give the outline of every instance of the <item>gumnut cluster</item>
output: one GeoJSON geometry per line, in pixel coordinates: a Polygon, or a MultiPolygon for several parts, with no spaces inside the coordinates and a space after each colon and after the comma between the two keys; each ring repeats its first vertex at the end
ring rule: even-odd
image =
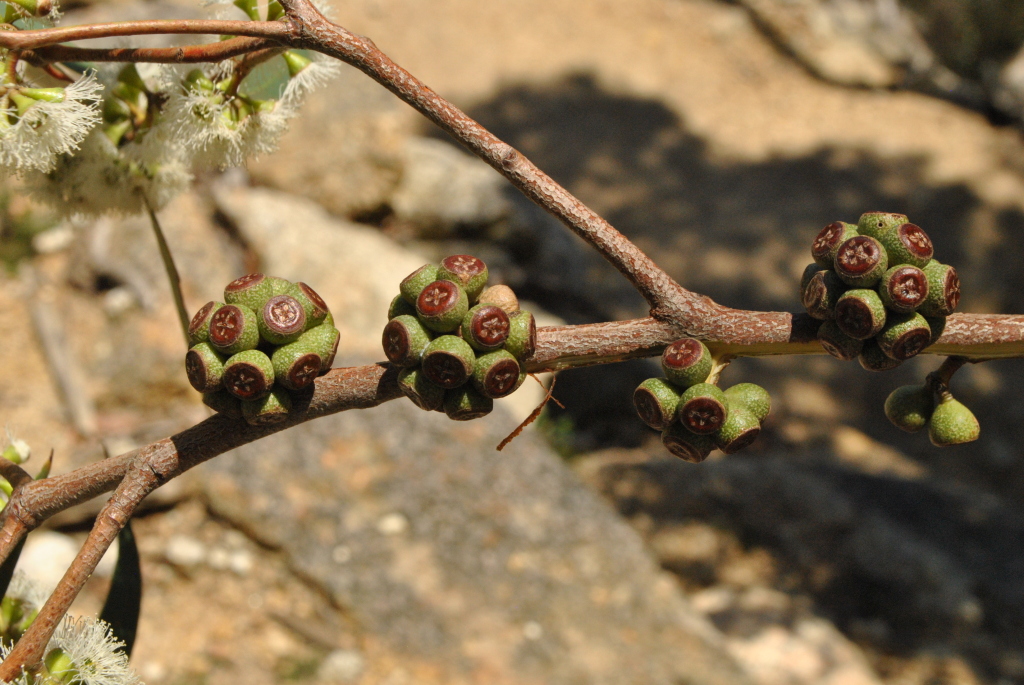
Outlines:
{"type": "Polygon", "coordinates": [[[523,361],[534,353],[536,342],[536,324],[532,313],[519,308],[518,300],[510,288],[501,284],[487,287],[488,269],[483,261],[470,255],[452,255],[435,264],[423,265],[400,283],[400,292],[391,303],[382,338],[384,352],[390,362],[401,368],[397,381],[402,393],[425,411],[442,411],[453,420],[471,420],[488,414],[493,408],[493,400],[507,396],[519,388],[526,376],[523,361]]]}
{"type": "Polygon", "coordinates": [[[222,414],[243,418],[253,426],[275,423],[286,419],[296,397],[308,397],[315,379],[331,370],[340,337],[326,303],[310,286],[254,272],[233,281],[224,289],[224,302],[210,301],[196,313],[189,326],[190,348],[186,356],[186,373],[192,386],[203,394],[204,403],[222,414]]]}
{"type": "Polygon", "coordinates": [[[721,391],[712,378],[714,363],[710,351],[700,340],[685,338],[674,342],[664,350],[661,361],[664,377],[647,379],[634,391],[633,402],[640,417],[649,427],[662,431],[662,443],[674,455],[690,462],[701,463],[715,447],[727,454],[735,453],[752,443],[760,433],[761,425],[770,411],[770,397],[765,389],[753,383],[742,383],[721,391]]]}
{"type": "Polygon", "coordinates": [[[924,384],[902,386],[893,391],[886,400],[884,410],[887,417],[895,426],[908,432],[918,432],[927,426],[930,440],[935,445],[941,447],[967,443],[978,439],[980,432],[979,422],[970,409],[954,398],[945,385],[934,380],[932,375],[924,384]]]}
{"type": "Polygon", "coordinates": [[[856,225],[837,221],[824,227],[812,243],[813,262],[805,269],[801,283],[802,302],[809,315],[824,322],[818,330],[818,339],[828,353],[842,360],[858,359],[863,368],[873,371],[887,370],[918,354],[940,336],[947,316],[955,310],[960,298],[960,282],[954,267],[935,261],[932,241],[924,231],[901,214],[870,212],[862,215],[856,225]]]}

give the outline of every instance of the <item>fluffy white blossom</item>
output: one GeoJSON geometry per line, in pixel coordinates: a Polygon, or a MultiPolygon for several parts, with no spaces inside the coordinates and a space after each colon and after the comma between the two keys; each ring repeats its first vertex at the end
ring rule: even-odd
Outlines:
{"type": "MultiPolygon", "coordinates": [[[[114,637],[108,624],[97,619],[89,617],[76,619],[65,617],[48,644],[47,653],[60,649],[74,667],[76,675],[71,681],[76,685],[140,685],[141,681],[129,666],[128,658],[119,648],[124,644],[114,637]]],[[[51,683],[64,683],[63,679],[52,677],[39,678],[23,674],[12,682],[18,685],[47,685],[51,683]]],[[[1,645],[0,656],[6,659],[12,649],[12,645],[1,645]]]]}
{"type": "Polygon", "coordinates": [[[297,109],[311,92],[323,86],[332,79],[338,76],[341,62],[318,53],[314,53],[308,65],[288,80],[280,99],[288,108],[297,109]]]}

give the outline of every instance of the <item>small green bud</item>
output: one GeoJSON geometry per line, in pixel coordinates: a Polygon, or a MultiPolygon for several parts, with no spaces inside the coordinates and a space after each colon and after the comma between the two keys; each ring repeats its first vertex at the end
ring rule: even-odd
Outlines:
{"type": "Polygon", "coordinates": [[[187,352],[185,362],[187,377],[193,388],[200,392],[211,392],[220,388],[226,357],[217,351],[208,342],[202,342],[194,346],[187,352]]]}
{"type": "Polygon", "coordinates": [[[260,337],[256,313],[244,305],[225,304],[215,310],[210,319],[209,327],[208,340],[216,350],[224,354],[235,354],[242,351],[254,349],[257,345],[260,337]]]}
{"type": "Polygon", "coordinates": [[[259,315],[257,320],[259,333],[262,339],[272,344],[283,345],[296,341],[306,329],[306,318],[304,309],[297,299],[290,295],[276,295],[267,300],[263,307],[259,311],[259,315]]]}
{"type": "Polygon", "coordinates": [[[679,387],[684,389],[703,382],[707,379],[710,374],[713,363],[711,354],[707,347],[700,341],[693,338],[683,338],[667,346],[662,355],[661,364],[663,372],[668,381],[679,387]]]}
{"type": "Polygon", "coordinates": [[[498,306],[508,314],[511,315],[519,310],[519,303],[517,298],[512,289],[505,285],[494,285],[484,290],[481,294],[478,300],[478,304],[487,304],[498,306]]]}
{"type": "Polygon", "coordinates": [[[210,321],[214,312],[224,304],[212,300],[202,307],[193,317],[189,325],[188,332],[191,344],[195,345],[202,342],[207,342],[209,338],[210,321]]]}
{"type": "Polygon", "coordinates": [[[259,399],[242,401],[242,411],[244,420],[251,425],[258,426],[279,423],[285,420],[292,407],[292,399],[286,390],[282,388],[273,388],[269,394],[259,399]]]}
{"type": "Polygon", "coordinates": [[[503,347],[518,359],[523,360],[532,356],[536,349],[537,330],[534,316],[527,310],[521,310],[509,315],[510,327],[509,334],[503,347]]]}
{"type": "Polygon", "coordinates": [[[395,296],[390,305],[388,312],[388,319],[390,320],[402,315],[416,316],[416,309],[405,300],[401,294],[395,296]]]}
{"type": "Polygon", "coordinates": [[[849,239],[842,244],[837,251],[834,263],[835,272],[844,283],[855,288],[869,288],[878,282],[888,266],[888,259],[884,249],[879,241],[871,236],[860,235],[849,239]]]}
{"type": "Polygon", "coordinates": [[[422,357],[421,366],[424,373],[429,380],[446,389],[456,388],[466,383],[472,374],[475,366],[476,359],[474,351],[463,339],[453,335],[442,335],[431,341],[424,350],[422,357]]]}
{"type": "Polygon", "coordinates": [[[883,235],[894,230],[899,226],[908,222],[906,215],[893,213],[879,212],[868,212],[861,215],[858,222],[858,230],[861,234],[870,236],[878,239],[883,235]]]}
{"type": "Polygon", "coordinates": [[[715,447],[713,436],[707,435],[700,435],[693,433],[677,422],[664,429],[662,436],[662,442],[669,452],[675,456],[692,463],[701,463],[715,447]]]}
{"type": "Polygon", "coordinates": [[[329,313],[323,324],[308,330],[300,336],[298,342],[308,345],[313,352],[320,356],[322,362],[320,375],[327,373],[331,368],[334,362],[340,340],[340,332],[334,327],[332,318],[329,313]]]}
{"type": "Polygon", "coordinates": [[[857,226],[838,221],[828,225],[821,230],[812,244],[811,254],[816,264],[822,268],[832,268],[839,248],[847,240],[858,235],[857,226]]]}
{"type": "Polygon", "coordinates": [[[432,283],[438,280],[438,276],[439,266],[432,264],[426,264],[418,269],[401,281],[400,288],[400,292],[403,298],[411,305],[415,306],[417,300],[423,289],[432,283]]]}
{"type": "Polygon", "coordinates": [[[728,416],[728,401],[723,391],[716,386],[706,383],[700,383],[690,387],[681,394],[677,410],[677,416],[680,424],[695,433],[705,435],[717,432],[725,422],[728,416]]]}
{"type": "Polygon", "coordinates": [[[478,304],[468,311],[461,324],[462,337],[477,351],[491,351],[499,349],[504,345],[509,335],[511,326],[508,314],[496,305],[478,304]]]}
{"type": "Polygon", "coordinates": [[[680,395],[679,391],[665,379],[659,378],[651,378],[646,380],[637,387],[633,395],[634,406],[639,416],[644,423],[656,430],[662,430],[675,421],[680,395]]]}
{"type": "Polygon", "coordinates": [[[424,288],[417,299],[416,304],[417,315],[423,324],[432,330],[442,333],[449,333],[454,331],[459,327],[469,308],[469,302],[465,291],[457,284],[449,280],[437,280],[424,288]]]}
{"type": "Polygon", "coordinates": [[[72,683],[80,680],[80,676],[79,672],[71,658],[60,648],[54,648],[47,653],[44,658],[44,665],[50,677],[44,682],[51,683],[55,677],[59,683],[72,683]]]}
{"type": "Polygon", "coordinates": [[[148,92],[148,87],[138,71],[137,67],[134,63],[130,63],[122,67],[117,76],[117,81],[130,87],[141,93],[148,92]]]}
{"type": "Polygon", "coordinates": [[[877,237],[885,249],[888,256],[890,266],[905,264],[923,268],[932,258],[934,251],[931,239],[919,226],[911,223],[904,223],[892,230],[886,231],[877,237]]]}
{"type": "Polygon", "coordinates": [[[929,290],[929,282],[924,272],[918,267],[904,264],[892,267],[885,272],[878,287],[878,292],[883,304],[892,311],[906,314],[914,311],[924,303],[929,290]]]}
{"type": "Polygon", "coordinates": [[[132,127],[132,121],[128,119],[102,127],[104,134],[115,146],[119,146],[124,137],[132,127]]]}
{"type": "Polygon", "coordinates": [[[922,269],[928,281],[929,286],[928,293],[924,301],[918,309],[921,314],[928,317],[944,317],[953,313],[960,301],[960,282],[955,268],[933,260],[922,269]]]}
{"type": "Polygon", "coordinates": [[[311,386],[320,373],[323,360],[317,353],[312,350],[312,346],[301,341],[297,341],[277,348],[271,355],[275,381],[289,390],[296,391],[303,390],[311,386]]]}
{"type": "Polygon", "coordinates": [[[488,277],[488,270],[486,264],[478,258],[468,255],[452,255],[442,260],[437,275],[438,279],[453,281],[462,287],[466,292],[470,302],[475,303],[486,285],[488,277]]]}
{"type": "Polygon", "coordinates": [[[474,388],[483,395],[495,399],[505,397],[512,393],[518,386],[521,374],[521,368],[515,357],[506,350],[500,349],[493,352],[483,354],[476,359],[471,380],[474,388]]]}
{"type": "Polygon", "coordinates": [[[445,396],[445,389],[429,381],[420,368],[407,368],[400,371],[397,380],[400,391],[421,409],[428,411],[434,411],[443,408],[445,396]]]}
{"type": "Polygon", "coordinates": [[[902,362],[891,358],[882,351],[875,339],[864,341],[864,346],[857,360],[865,370],[872,371],[885,371],[899,366],[902,362]]]}
{"type": "Polygon", "coordinates": [[[822,323],[818,330],[817,337],[822,346],[831,356],[844,361],[849,361],[857,358],[863,347],[863,341],[852,337],[843,332],[834,319],[822,323]]]}
{"type": "Polygon", "coordinates": [[[838,276],[832,270],[820,270],[810,278],[802,292],[802,303],[810,316],[817,319],[826,320],[834,317],[835,306],[839,298],[846,290],[846,286],[838,276]]]}
{"type": "Polygon", "coordinates": [[[222,379],[225,390],[242,400],[251,400],[265,397],[270,391],[275,379],[273,365],[269,357],[262,351],[251,349],[235,354],[226,361],[222,379]]]}
{"type": "MultiPolygon", "coordinates": [[[[800,287],[799,291],[801,295],[805,292],[810,281],[816,273],[827,270],[813,262],[806,266],[801,276],[800,283],[800,287]]],[[[831,266],[827,269],[831,271],[831,266]]]]}
{"type": "Polygon", "coordinates": [[[927,425],[935,407],[933,393],[926,385],[907,385],[896,388],[887,398],[884,405],[884,411],[886,416],[894,426],[908,432],[915,432],[921,430],[927,425]]]}
{"type": "Polygon", "coordinates": [[[465,421],[480,418],[490,413],[493,409],[493,400],[485,396],[469,385],[445,391],[444,406],[444,413],[452,420],[465,421]]]}
{"type": "Polygon", "coordinates": [[[57,103],[63,102],[65,95],[64,88],[59,87],[51,88],[38,88],[20,87],[19,92],[23,95],[38,101],[57,103]]]}
{"type": "Polygon", "coordinates": [[[198,69],[194,69],[188,72],[188,73],[183,81],[183,85],[187,91],[200,92],[211,92],[214,88],[213,82],[206,76],[202,70],[198,69]]]}
{"type": "Polygon", "coordinates": [[[432,333],[424,327],[416,317],[407,315],[402,315],[393,319],[385,326],[382,337],[382,343],[385,354],[390,361],[398,366],[411,367],[419,364],[425,349],[433,337],[432,333]]]}
{"type": "Polygon", "coordinates": [[[290,77],[296,76],[300,73],[307,67],[311,65],[313,61],[294,51],[289,50],[284,52],[282,55],[287,65],[290,77]]]}
{"type": "Polygon", "coordinates": [[[939,403],[931,415],[929,422],[929,437],[932,443],[937,446],[947,446],[961,444],[977,440],[980,434],[980,426],[974,414],[964,405],[947,394],[939,403]]]}
{"type": "Polygon", "coordinates": [[[884,327],[877,337],[878,345],[885,354],[894,359],[904,361],[918,354],[931,344],[931,331],[926,320],[918,312],[909,314],[892,314],[884,327]]]}
{"type": "Polygon", "coordinates": [[[734,406],[741,406],[753,414],[762,423],[770,413],[771,401],[768,391],[761,386],[751,383],[740,383],[725,390],[724,393],[729,403],[730,408],[734,406]]]}
{"type": "Polygon", "coordinates": [[[734,454],[751,444],[758,436],[761,429],[760,422],[755,415],[742,405],[734,405],[730,404],[727,418],[720,429],[713,436],[715,445],[726,454],[734,454]]]}
{"type": "Polygon", "coordinates": [[[224,296],[226,304],[241,304],[256,312],[260,311],[273,294],[270,281],[263,273],[252,273],[234,280],[225,287],[224,296]]]}
{"type": "Polygon", "coordinates": [[[26,96],[19,92],[15,91],[10,91],[8,94],[9,99],[15,106],[16,112],[19,117],[23,117],[31,107],[37,104],[37,100],[33,98],[26,96]]]}
{"type": "Polygon", "coordinates": [[[835,322],[841,331],[852,338],[863,340],[869,339],[881,331],[885,324],[887,317],[885,307],[876,291],[868,289],[853,289],[846,292],[838,299],[835,309],[835,322]]]}
{"type": "Polygon", "coordinates": [[[290,293],[299,303],[305,312],[306,324],[307,329],[320,325],[325,319],[329,311],[328,306],[319,294],[308,285],[302,282],[295,283],[296,292],[290,293]]]}
{"type": "Polygon", "coordinates": [[[216,412],[231,418],[242,418],[241,400],[224,390],[221,390],[203,394],[203,403],[216,412]]]}

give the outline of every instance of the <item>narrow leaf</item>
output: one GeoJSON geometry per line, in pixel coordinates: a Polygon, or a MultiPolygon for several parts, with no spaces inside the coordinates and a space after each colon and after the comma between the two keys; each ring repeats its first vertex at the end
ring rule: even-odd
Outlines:
{"type": "Polygon", "coordinates": [[[168,244],[155,212],[145,195],[143,193],[142,198],[148,214],[158,245],[174,300],[187,348],[190,342],[188,331],[190,319],[186,307],[181,287],[181,280],[168,244]]]}
{"type": "Polygon", "coordinates": [[[139,555],[130,520],[118,535],[119,544],[118,557],[110,588],[100,619],[110,624],[115,637],[124,642],[123,652],[130,657],[135,642],[141,606],[142,590],[142,581],[139,555]]]}

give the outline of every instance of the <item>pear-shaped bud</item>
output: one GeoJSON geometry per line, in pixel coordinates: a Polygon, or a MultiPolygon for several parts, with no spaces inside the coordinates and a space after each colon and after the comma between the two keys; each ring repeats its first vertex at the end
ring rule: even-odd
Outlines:
{"type": "Polygon", "coordinates": [[[922,269],[929,283],[928,293],[924,301],[918,309],[921,314],[928,317],[944,317],[953,313],[960,301],[960,281],[954,267],[937,262],[933,260],[922,269]]]}
{"type": "Polygon", "coordinates": [[[890,267],[903,264],[919,267],[923,267],[932,259],[934,251],[931,239],[919,226],[911,223],[904,223],[892,230],[882,232],[877,238],[881,242],[887,253],[890,267]]]}
{"type": "Polygon", "coordinates": [[[273,351],[271,357],[276,382],[288,389],[294,391],[301,391],[311,386],[320,373],[323,361],[321,357],[314,351],[309,343],[300,340],[280,347],[273,351]]]}
{"type": "Polygon", "coordinates": [[[849,239],[842,244],[837,251],[834,263],[835,272],[844,283],[855,288],[869,288],[876,284],[888,267],[888,259],[884,249],[878,239],[865,235],[860,235],[849,239]]]}
{"type": "Polygon", "coordinates": [[[707,383],[700,383],[690,387],[684,391],[680,397],[677,412],[678,421],[685,427],[694,433],[706,435],[717,432],[725,422],[728,416],[728,401],[723,391],[714,385],[707,383]]]}
{"type": "Polygon", "coordinates": [[[422,371],[430,381],[446,389],[456,388],[466,383],[472,375],[475,365],[476,359],[474,351],[463,339],[453,335],[442,335],[430,342],[424,350],[421,362],[422,371]]]}
{"type": "Polygon", "coordinates": [[[214,391],[220,388],[225,365],[226,357],[217,351],[208,343],[204,342],[194,346],[187,352],[185,361],[187,377],[190,383],[197,391],[205,393],[214,391]]]}
{"type": "Polygon", "coordinates": [[[497,350],[503,346],[509,336],[511,327],[509,315],[499,307],[494,305],[478,304],[468,311],[461,324],[462,337],[476,350],[486,352],[497,350]]]}
{"type": "Polygon", "coordinates": [[[438,280],[438,273],[439,267],[434,264],[426,264],[418,269],[401,281],[400,286],[400,292],[403,298],[411,305],[415,306],[416,302],[423,289],[432,283],[438,280]]]}
{"type": "Polygon", "coordinates": [[[672,343],[663,351],[661,362],[662,369],[668,381],[679,387],[684,389],[705,381],[710,374],[713,363],[711,354],[707,347],[700,341],[693,338],[683,338],[672,343]]]}
{"type": "Polygon", "coordinates": [[[195,345],[209,340],[209,336],[210,322],[215,311],[223,305],[223,303],[212,301],[204,305],[194,316],[190,322],[188,330],[191,345],[195,345]]]}
{"type": "Polygon", "coordinates": [[[210,319],[208,339],[210,343],[215,349],[223,354],[235,354],[242,351],[256,348],[260,338],[258,327],[257,317],[254,311],[243,305],[226,304],[216,309],[210,319]]]}
{"type": "Polygon", "coordinates": [[[505,285],[495,285],[485,289],[481,294],[478,300],[478,304],[487,304],[497,306],[510,315],[519,311],[519,303],[515,294],[511,288],[505,285]]]}
{"type": "Polygon", "coordinates": [[[482,394],[493,399],[497,399],[508,396],[517,388],[521,372],[520,364],[512,354],[502,349],[479,356],[475,363],[472,378],[473,387],[482,394]]]}
{"type": "Polygon", "coordinates": [[[816,264],[823,268],[832,268],[839,248],[846,240],[858,235],[857,226],[838,221],[825,226],[819,233],[812,244],[811,254],[816,264]]]}
{"type": "Polygon", "coordinates": [[[715,447],[714,438],[710,435],[701,435],[693,433],[679,423],[675,423],[665,428],[662,434],[662,441],[667,450],[675,456],[692,463],[701,463],[715,447]]]}
{"type": "Polygon", "coordinates": [[[222,379],[225,390],[242,400],[251,400],[265,397],[270,391],[275,379],[273,365],[269,357],[262,351],[251,349],[236,354],[227,359],[222,379]]]}
{"type": "Polygon", "coordinates": [[[452,255],[442,260],[437,275],[437,279],[450,280],[460,285],[466,292],[471,304],[476,302],[486,285],[488,277],[488,270],[486,264],[481,260],[471,255],[452,255]]]}
{"type": "Polygon", "coordinates": [[[847,291],[838,299],[835,309],[835,321],[839,329],[847,335],[858,340],[865,340],[872,337],[882,330],[887,320],[886,310],[877,292],[873,290],[860,288],[847,291]]]}
{"type": "Polygon", "coordinates": [[[907,385],[896,388],[887,398],[884,405],[884,411],[886,416],[894,426],[908,432],[915,432],[921,430],[927,425],[935,406],[932,390],[925,385],[907,385]]]}
{"type": "Polygon", "coordinates": [[[822,323],[818,330],[817,337],[822,346],[831,356],[844,361],[849,361],[857,358],[863,347],[863,341],[852,337],[843,332],[833,319],[822,323]]]}
{"type": "Polygon", "coordinates": [[[416,308],[418,317],[425,326],[436,332],[445,333],[453,332],[459,327],[469,308],[469,302],[465,291],[455,282],[448,280],[438,280],[424,287],[416,301],[416,308]]]}
{"type": "Polygon", "coordinates": [[[882,212],[868,212],[861,215],[858,222],[858,230],[861,234],[880,239],[881,236],[893,231],[901,225],[908,222],[907,216],[902,214],[882,212]]]}
{"type": "Polygon", "coordinates": [[[432,333],[414,316],[402,315],[390,320],[383,330],[382,343],[385,354],[389,361],[399,366],[411,367],[419,364],[425,349],[433,337],[432,333]]]}
{"type": "Polygon", "coordinates": [[[938,403],[929,420],[929,437],[932,443],[937,446],[947,446],[961,444],[977,440],[980,434],[980,426],[974,414],[964,405],[948,394],[938,403]]]}
{"type": "Polygon", "coordinates": [[[532,313],[527,310],[519,310],[509,316],[510,326],[509,335],[505,343],[505,349],[521,361],[526,359],[533,355],[536,349],[537,328],[535,319],[532,313]]]}
{"type": "Polygon", "coordinates": [[[320,325],[325,319],[329,311],[328,306],[319,294],[308,285],[302,282],[295,283],[296,291],[292,294],[302,307],[305,313],[306,323],[306,329],[320,325]]]}
{"type": "Polygon", "coordinates": [[[262,339],[274,345],[283,345],[296,341],[306,329],[306,320],[305,311],[297,299],[290,295],[276,295],[267,300],[263,307],[259,311],[259,315],[257,320],[259,332],[262,339]]]}
{"type": "Polygon", "coordinates": [[[479,393],[471,384],[453,389],[446,390],[443,408],[446,415],[452,420],[465,421],[480,418],[490,413],[493,409],[493,399],[479,393]]]}
{"type": "Polygon", "coordinates": [[[225,303],[243,305],[256,312],[260,311],[265,303],[272,296],[271,281],[263,273],[253,273],[241,277],[228,284],[225,288],[224,295],[225,303]]]}
{"type": "Polygon", "coordinates": [[[771,405],[770,396],[767,390],[760,386],[752,383],[741,383],[731,387],[724,391],[730,407],[741,406],[749,411],[757,418],[759,422],[763,422],[770,413],[771,405]]]}
{"type": "Polygon", "coordinates": [[[445,389],[429,381],[420,368],[408,368],[400,371],[397,380],[400,391],[421,409],[428,411],[434,411],[443,408],[445,396],[445,389]]]}
{"type": "Polygon", "coordinates": [[[390,320],[402,315],[416,316],[416,311],[415,306],[408,303],[400,293],[392,301],[389,307],[388,314],[388,319],[390,320]]]}
{"type": "Polygon", "coordinates": [[[713,436],[715,445],[726,454],[733,454],[748,446],[758,437],[761,429],[760,422],[755,415],[744,407],[730,404],[727,419],[720,429],[713,436]]]}
{"type": "Polygon", "coordinates": [[[875,339],[864,341],[864,346],[861,352],[858,356],[858,361],[863,369],[870,371],[885,371],[896,367],[900,365],[903,361],[893,359],[884,353],[875,339]]]}
{"type": "Polygon", "coordinates": [[[217,391],[203,394],[203,403],[216,412],[231,418],[242,418],[241,400],[224,390],[217,391]]]}
{"type": "Polygon", "coordinates": [[[811,317],[822,320],[833,318],[836,303],[847,287],[833,270],[821,270],[812,275],[802,292],[802,302],[807,312],[811,317]]]}
{"type": "Polygon", "coordinates": [[[264,397],[258,399],[242,401],[242,414],[246,422],[253,426],[269,425],[281,422],[285,420],[292,407],[292,400],[287,391],[282,388],[274,388],[264,397]]]}
{"type": "Polygon", "coordinates": [[[650,378],[641,383],[636,389],[633,395],[634,406],[639,416],[644,423],[656,430],[662,430],[675,421],[680,395],[679,391],[664,378],[650,378]]]}
{"type": "Polygon", "coordinates": [[[904,264],[890,268],[884,273],[878,288],[878,292],[883,304],[892,311],[905,314],[915,311],[925,302],[929,289],[929,282],[924,272],[918,267],[904,264]]]}
{"type": "Polygon", "coordinates": [[[903,314],[892,313],[889,317],[885,326],[876,338],[879,346],[884,353],[895,360],[904,361],[918,354],[931,344],[931,331],[926,320],[919,313],[903,314]]]}

